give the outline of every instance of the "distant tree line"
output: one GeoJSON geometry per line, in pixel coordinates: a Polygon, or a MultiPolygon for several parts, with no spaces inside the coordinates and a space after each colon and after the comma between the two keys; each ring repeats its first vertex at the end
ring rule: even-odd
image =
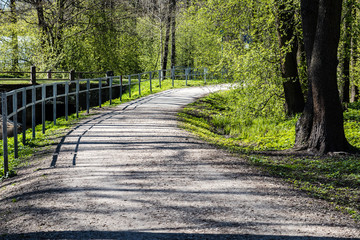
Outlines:
{"type": "Polygon", "coordinates": [[[0,69],[13,71],[28,70],[29,65],[37,65],[41,70],[58,69],[68,70],[73,69],[88,71],[105,71],[110,69],[118,73],[136,72],[170,67],[175,65],[177,51],[179,53],[179,64],[192,61],[187,61],[181,51],[187,51],[180,47],[176,48],[176,42],[183,41],[180,34],[176,39],[176,32],[182,28],[181,15],[185,12],[188,5],[188,1],[162,0],[93,0],[89,1],[77,0],[1,0],[0,8],[0,69]]]}

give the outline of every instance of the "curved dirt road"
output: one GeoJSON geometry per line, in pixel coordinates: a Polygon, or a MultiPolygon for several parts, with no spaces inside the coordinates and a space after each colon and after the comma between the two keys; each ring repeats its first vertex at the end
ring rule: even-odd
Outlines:
{"type": "Polygon", "coordinates": [[[219,86],[170,90],[115,107],[101,110],[97,115],[84,121],[66,136],[51,156],[42,156],[37,171],[26,169],[21,172],[19,177],[8,180],[0,184],[0,239],[290,239],[306,239],[315,240],[350,238],[360,237],[360,225],[353,222],[349,216],[333,211],[325,202],[312,199],[292,189],[279,180],[261,175],[242,160],[200,141],[177,127],[176,112],[183,106],[212,91],[218,90],[219,86]]]}

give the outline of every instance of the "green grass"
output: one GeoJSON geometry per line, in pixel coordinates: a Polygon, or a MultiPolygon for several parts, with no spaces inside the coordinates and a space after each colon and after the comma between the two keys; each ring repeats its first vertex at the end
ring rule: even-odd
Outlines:
{"type": "MultiPolygon", "coordinates": [[[[204,140],[238,154],[264,171],[274,176],[282,178],[292,184],[295,188],[303,190],[315,197],[324,199],[334,204],[338,209],[346,211],[352,215],[355,220],[360,221],[360,162],[357,156],[317,157],[299,157],[286,154],[271,154],[271,152],[291,148],[294,143],[296,117],[292,118],[281,118],[263,117],[247,118],[242,114],[236,111],[236,102],[231,91],[213,94],[199,100],[183,109],[179,116],[182,121],[180,125],[184,128],[194,133],[204,140]]],[[[360,110],[355,103],[344,113],[344,123],[346,135],[350,143],[356,147],[360,147],[360,110]]]]}
{"type": "MultiPolygon", "coordinates": [[[[36,138],[32,140],[32,130],[28,129],[26,132],[26,137],[27,141],[25,145],[22,144],[22,134],[18,134],[19,150],[19,159],[14,159],[14,138],[8,138],[8,145],[9,171],[8,176],[4,176],[3,163],[3,141],[0,139],[0,157],[1,155],[0,164],[0,180],[5,177],[10,177],[16,175],[16,169],[23,166],[29,165],[29,160],[36,152],[45,151],[51,148],[59,142],[60,138],[66,134],[70,128],[74,126],[79,120],[90,116],[85,111],[81,111],[77,119],[75,114],[69,115],[69,121],[65,121],[65,117],[57,118],[57,125],[52,124],[54,122],[46,121],[46,131],[44,135],[42,132],[42,125],[36,126],[36,138]]],[[[131,98],[126,91],[122,97],[122,102],[119,98],[112,100],[112,106],[127,102],[151,94],[149,81],[141,82],[141,95],[139,95],[138,86],[137,84],[131,86],[131,98]]],[[[172,88],[172,81],[168,79],[162,81],[161,88],[159,87],[159,81],[154,80],[152,83],[153,93],[160,92],[172,88]]],[[[188,86],[199,86],[203,85],[203,81],[199,80],[188,80],[188,86]]],[[[176,80],[173,88],[178,88],[185,87],[185,81],[176,80]]],[[[110,106],[110,100],[102,104],[102,107],[110,106]]],[[[213,81],[210,83],[217,83],[217,81],[213,81]]]]}

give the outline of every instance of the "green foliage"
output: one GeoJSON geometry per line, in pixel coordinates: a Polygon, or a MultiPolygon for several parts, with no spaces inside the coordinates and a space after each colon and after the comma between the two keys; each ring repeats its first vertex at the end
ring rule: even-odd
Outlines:
{"type": "Polygon", "coordinates": [[[203,122],[202,118],[207,119],[207,130],[235,140],[237,142],[241,142],[244,151],[255,150],[253,151],[266,150],[277,150],[290,148],[294,143],[295,127],[296,118],[287,119],[283,116],[274,114],[269,114],[265,111],[257,112],[250,108],[248,109],[240,107],[242,103],[247,96],[242,95],[240,89],[234,89],[229,91],[217,93],[208,96],[195,103],[190,105],[184,109],[183,114],[191,116],[191,121],[198,121],[203,122]]]}
{"type": "Polygon", "coordinates": [[[127,16],[132,9],[126,4],[118,2],[111,7],[101,5],[104,1],[95,0],[73,4],[69,1],[63,1],[64,9],[55,2],[50,1],[43,4],[45,27],[40,22],[36,8],[23,4],[30,9],[19,16],[17,23],[11,23],[4,15],[0,16],[0,56],[0,70],[11,70],[12,60],[10,56],[13,52],[12,36],[16,34],[18,40],[20,65],[22,71],[28,71],[30,65],[36,65],[38,70],[45,71],[51,69],[68,71],[72,69],[79,71],[102,71],[112,70],[117,74],[123,74],[131,72],[140,72],[138,40],[136,29],[136,21],[133,17],[127,16]]]}
{"type": "MultiPolygon", "coordinates": [[[[178,40],[179,44],[178,56],[183,65],[208,66],[211,70],[226,71],[236,84],[234,86],[237,90],[231,93],[231,97],[237,104],[233,105],[232,114],[239,117],[231,120],[235,126],[238,121],[250,122],[254,119],[261,118],[265,121],[270,117],[275,119],[282,118],[284,106],[283,81],[280,72],[280,51],[275,25],[274,2],[270,1],[252,2],[254,1],[218,0],[198,1],[190,7],[183,16],[182,24],[178,31],[182,33],[178,40]]],[[[238,130],[231,130],[231,126],[225,122],[223,129],[227,134],[242,135],[238,130]]],[[[212,121],[221,124],[228,117],[217,114],[212,121]]]]}
{"type": "Polygon", "coordinates": [[[161,69],[160,62],[160,48],[163,46],[160,46],[161,40],[160,38],[163,37],[164,26],[159,23],[155,22],[149,17],[143,17],[138,19],[137,29],[137,33],[142,37],[139,43],[139,48],[141,49],[141,53],[139,56],[140,68],[146,71],[152,71],[155,69],[161,69]]]}
{"type": "Polygon", "coordinates": [[[209,6],[204,3],[199,3],[199,5],[193,5],[187,9],[185,13],[178,18],[180,25],[177,31],[178,36],[177,41],[177,65],[182,66],[202,67],[206,66],[213,70],[214,70],[221,60],[221,38],[218,34],[218,30],[215,24],[209,18],[209,6]]]}
{"type": "Polygon", "coordinates": [[[344,125],[345,135],[350,144],[358,148],[360,148],[360,142],[359,138],[360,134],[360,112],[359,105],[360,107],[360,102],[356,102],[356,103],[349,104],[347,111],[344,112],[344,125]]]}

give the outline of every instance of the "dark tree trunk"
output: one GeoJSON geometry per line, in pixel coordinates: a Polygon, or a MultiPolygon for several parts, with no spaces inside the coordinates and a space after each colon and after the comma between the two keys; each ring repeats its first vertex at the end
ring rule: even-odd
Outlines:
{"type": "Polygon", "coordinates": [[[167,67],[168,58],[169,46],[170,37],[171,19],[171,15],[170,11],[171,7],[169,6],[168,5],[168,9],[166,21],[166,30],[165,35],[164,50],[162,58],[162,68],[164,71],[164,75],[162,76],[165,76],[167,67]]]}
{"type": "Polygon", "coordinates": [[[307,73],[306,60],[306,56],[302,36],[297,36],[297,43],[298,47],[297,52],[297,60],[298,72],[301,85],[305,87],[305,88],[308,86],[304,86],[304,84],[307,79],[307,73]]]}
{"type": "Polygon", "coordinates": [[[294,3],[290,2],[285,2],[281,0],[276,0],[275,2],[277,6],[277,27],[278,37],[281,54],[281,68],[282,76],[284,79],[283,88],[284,86],[286,114],[289,116],[295,115],[297,113],[301,113],[304,109],[304,98],[301,87],[299,79],[297,61],[297,43],[295,35],[295,10],[294,3]],[[284,49],[289,47],[289,49],[284,49]]]}
{"type": "MultiPolygon", "coordinates": [[[[318,8],[319,0],[315,0],[311,1],[301,0],[301,10],[303,30],[303,36],[304,48],[306,55],[307,69],[309,69],[315,36],[316,26],[318,15],[318,8]]],[[[296,124],[296,130],[295,143],[294,148],[301,150],[308,148],[308,145],[313,122],[312,123],[313,115],[313,110],[312,87],[311,80],[308,74],[308,83],[307,100],[305,104],[304,110],[297,123],[296,124]]]]}
{"type": "MultiPolygon", "coordinates": [[[[11,59],[12,63],[11,64],[11,71],[15,72],[19,71],[19,51],[18,36],[15,30],[11,30],[11,48],[12,46],[11,59]]],[[[17,22],[17,18],[16,5],[15,0],[10,0],[10,21],[12,24],[16,24],[17,22]]]]}
{"type": "Polygon", "coordinates": [[[64,21],[65,4],[65,0],[57,0],[57,8],[58,16],[57,23],[56,36],[54,40],[54,46],[57,57],[63,50],[63,31],[64,25],[65,19],[64,21]]]}
{"type": "Polygon", "coordinates": [[[44,36],[41,36],[41,41],[42,47],[46,47],[46,40],[44,39],[48,38],[48,28],[45,19],[43,5],[43,1],[41,0],[36,0],[35,5],[36,10],[37,14],[38,21],[38,25],[40,29],[41,33],[44,36]]]}
{"type": "Polygon", "coordinates": [[[301,0],[304,41],[308,64],[309,92],[308,102],[312,100],[312,104],[308,104],[305,108],[303,116],[298,123],[295,147],[305,148],[310,151],[321,154],[332,152],[352,150],[345,137],[343,125],[343,121],[342,108],[337,86],[337,51],[340,35],[340,29],[342,0],[321,0],[317,1],[311,0],[301,0]],[[311,112],[311,105],[313,106],[311,112]]]}
{"type": "Polygon", "coordinates": [[[174,67],[176,64],[176,0],[171,0],[171,9],[172,7],[171,16],[171,37],[172,41],[171,48],[171,67],[174,67]]]}
{"type": "Polygon", "coordinates": [[[349,94],[350,88],[350,69],[351,47],[351,42],[352,20],[352,6],[353,8],[352,0],[346,0],[345,5],[344,27],[344,40],[343,38],[344,43],[342,57],[343,61],[341,67],[342,84],[341,87],[341,100],[343,104],[349,103],[350,98],[349,94]]]}

